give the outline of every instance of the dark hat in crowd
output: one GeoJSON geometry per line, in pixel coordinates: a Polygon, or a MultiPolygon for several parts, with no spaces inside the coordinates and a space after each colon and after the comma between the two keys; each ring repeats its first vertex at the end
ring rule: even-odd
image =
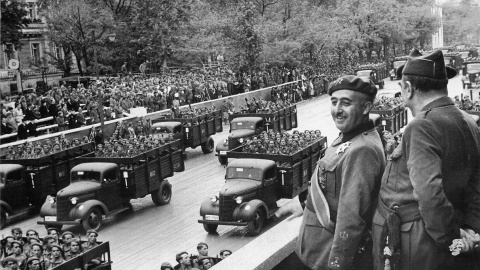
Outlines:
{"type": "Polygon", "coordinates": [[[349,90],[366,94],[367,95],[372,98],[376,97],[377,92],[377,88],[374,83],[370,80],[365,80],[359,77],[352,75],[347,75],[341,77],[329,84],[328,93],[331,96],[335,91],[342,90],[349,90]]]}
{"type": "Polygon", "coordinates": [[[13,262],[18,264],[18,260],[16,258],[9,256],[5,258],[1,261],[1,263],[2,267],[6,267],[7,266],[9,262],[13,262]]]}
{"type": "Polygon", "coordinates": [[[437,50],[427,55],[420,55],[420,56],[412,51],[409,58],[406,63],[406,64],[398,68],[397,75],[400,79],[404,75],[410,75],[422,77],[439,80],[447,80],[452,78],[457,75],[457,71],[453,68],[445,66],[444,58],[443,54],[441,50],[437,50]]]}

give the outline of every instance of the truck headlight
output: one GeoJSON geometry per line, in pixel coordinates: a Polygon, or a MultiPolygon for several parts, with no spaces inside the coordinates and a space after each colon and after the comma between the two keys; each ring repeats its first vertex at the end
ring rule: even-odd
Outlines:
{"type": "Polygon", "coordinates": [[[70,200],[70,202],[74,205],[78,202],[78,198],[76,197],[72,197],[70,200]]]}
{"type": "Polygon", "coordinates": [[[242,139],[241,137],[239,140],[240,143],[243,143],[244,141],[243,137],[242,139]]]}
{"type": "Polygon", "coordinates": [[[241,204],[243,201],[243,197],[239,196],[238,195],[235,199],[235,200],[237,204],[241,204]]]}
{"type": "Polygon", "coordinates": [[[217,202],[218,200],[218,196],[216,195],[212,195],[211,198],[212,203],[213,202],[217,202]]]}
{"type": "Polygon", "coordinates": [[[56,202],[56,198],[55,197],[51,197],[51,195],[48,199],[48,201],[52,204],[54,204],[56,202]]]}
{"type": "Polygon", "coordinates": [[[228,145],[228,139],[224,139],[223,141],[224,145],[228,145]]]}

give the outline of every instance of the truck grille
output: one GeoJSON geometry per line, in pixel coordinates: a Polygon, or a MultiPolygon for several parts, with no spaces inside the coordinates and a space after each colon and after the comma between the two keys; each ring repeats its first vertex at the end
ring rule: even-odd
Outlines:
{"type": "Polygon", "coordinates": [[[57,196],[57,204],[56,202],[57,210],[57,220],[60,221],[64,221],[69,220],[69,213],[71,208],[71,204],[68,197],[63,197],[57,196]]]}
{"type": "Polygon", "coordinates": [[[237,205],[233,197],[229,196],[220,195],[219,201],[220,203],[219,207],[220,209],[220,220],[223,221],[233,221],[233,212],[235,208],[237,205]]]}

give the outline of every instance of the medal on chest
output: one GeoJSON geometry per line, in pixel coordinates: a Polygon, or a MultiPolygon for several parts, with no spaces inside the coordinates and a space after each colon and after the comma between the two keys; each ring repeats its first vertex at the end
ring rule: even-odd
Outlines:
{"type": "Polygon", "coordinates": [[[337,149],[335,153],[337,154],[335,155],[338,155],[345,152],[345,151],[351,144],[351,142],[349,141],[347,142],[346,142],[340,145],[337,149]]]}

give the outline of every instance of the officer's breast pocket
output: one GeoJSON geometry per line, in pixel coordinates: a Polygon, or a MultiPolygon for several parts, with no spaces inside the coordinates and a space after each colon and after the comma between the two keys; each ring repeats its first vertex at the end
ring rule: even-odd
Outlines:
{"type": "Polygon", "coordinates": [[[337,164],[335,163],[329,163],[327,162],[323,163],[323,161],[321,165],[320,163],[321,174],[320,172],[319,180],[321,187],[326,195],[327,196],[331,197],[335,197],[336,195],[336,182],[337,176],[336,178],[337,164]]]}

